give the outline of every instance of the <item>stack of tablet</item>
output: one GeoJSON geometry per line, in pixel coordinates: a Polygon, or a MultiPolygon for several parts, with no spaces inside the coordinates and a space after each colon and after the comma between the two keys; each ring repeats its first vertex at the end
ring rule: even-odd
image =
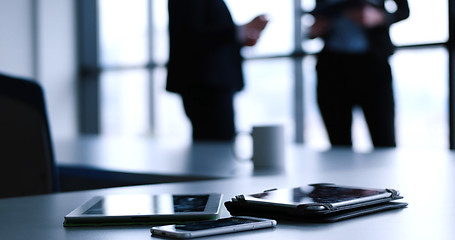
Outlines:
{"type": "Polygon", "coordinates": [[[312,222],[333,222],[364,215],[387,210],[403,208],[407,206],[407,203],[394,201],[402,198],[397,190],[389,189],[373,189],[341,186],[330,184],[313,184],[303,187],[299,187],[284,189],[274,189],[251,195],[239,195],[224,204],[232,216],[250,216],[277,219],[285,219],[312,222]]]}
{"type": "MultiPolygon", "coordinates": [[[[311,222],[333,222],[382,211],[407,207],[407,203],[395,201],[403,198],[398,191],[391,189],[374,189],[342,186],[331,184],[312,184],[302,187],[266,190],[260,193],[248,195],[239,195],[224,204],[232,216],[247,216],[274,219],[284,219],[311,222]]],[[[64,226],[119,225],[139,224],[158,225],[219,219],[222,194],[218,193],[205,194],[180,195],[172,194],[148,195],[111,195],[94,197],[65,216],[64,226]]]]}
{"type": "Polygon", "coordinates": [[[213,193],[209,194],[179,195],[171,194],[149,195],[111,195],[94,197],[65,216],[64,226],[81,226],[104,225],[118,225],[141,224],[153,225],[206,220],[217,219],[219,216],[222,194],[218,193],[213,193]]]}

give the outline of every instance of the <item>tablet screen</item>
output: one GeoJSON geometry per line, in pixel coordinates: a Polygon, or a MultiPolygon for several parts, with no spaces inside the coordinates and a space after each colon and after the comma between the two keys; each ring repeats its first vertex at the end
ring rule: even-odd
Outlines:
{"type": "Polygon", "coordinates": [[[385,190],[368,189],[344,187],[333,185],[315,185],[313,186],[309,186],[275,190],[251,195],[245,198],[249,200],[253,200],[286,204],[300,204],[323,203],[336,203],[350,201],[358,199],[367,198],[378,196],[378,198],[388,194],[385,190]]]}
{"type": "Polygon", "coordinates": [[[142,194],[132,195],[128,194],[122,195],[116,195],[96,196],[85,203],[81,205],[65,216],[64,226],[103,225],[143,224],[160,223],[170,224],[182,221],[197,220],[207,220],[214,219],[218,217],[221,204],[222,194],[218,193],[210,193],[208,194],[162,194],[154,195],[142,194]]]}
{"type": "Polygon", "coordinates": [[[210,195],[184,195],[180,196],[163,194],[154,196],[144,195],[129,195],[125,196],[121,195],[112,195],[101,198],[85,211],[81,214],[86,215],[102,215],[109,216],[132,215],[166,214],[189,212],[203,212],[205,209],[209,196],[210,195]]]}

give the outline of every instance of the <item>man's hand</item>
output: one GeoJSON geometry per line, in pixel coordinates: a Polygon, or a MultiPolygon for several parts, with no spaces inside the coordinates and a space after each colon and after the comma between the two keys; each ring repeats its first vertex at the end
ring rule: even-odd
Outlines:
{"type": "Polygon", "coordinates": [[[362,26],[366,27],[367,28],[371,28],[385,24],[386,20],[385,12],[373,6],[369,5],[365,5],[364,7],[347,10],[345,13],[348,17],[362,26]]]}
{"type": "Polygon", "coordinates": [[[314,38],[321,37],[326,34],[329,30],[331,25],[331,21],[329,19],[322,17],[316,17],[313,24],[310,29],[309,36],[310,38],[314,38]]]}
{"type": "Polygon", "coordinates": [[[239,38],[242,43],[246,46],[254,46],[257,42],[259,40],[261,33],[264,29],[268,23],[268,18],[264,15],[259,15],[252,20],[248,23],[239,27],[239,38]]]}

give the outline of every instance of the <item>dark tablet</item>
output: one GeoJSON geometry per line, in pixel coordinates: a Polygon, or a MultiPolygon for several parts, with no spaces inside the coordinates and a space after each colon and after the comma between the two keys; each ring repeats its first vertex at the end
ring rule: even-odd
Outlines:
{"type": "Polygon", "coordinates": [[[243,196],[245,201],[251,203],[264,204],[278,206],[295,208],[297,207],[308,212],[323,212],[361,204],[362,205],[372,203],[391,201],[391,200],[400,198],[398,191],[387,189],[379,189],[343,186],[329,184],[314,184],[306,186],[291,188],[267,190],[261,193],[243,196]]]}
{"type": "Polygon", "coordinates": [[[249,195],[238,195],[230,201],[224,203],[228,211],[234,216],[250,216],[275,219],[284,219],[311,222],[333,222],[355,217],[388,210],[405,208],[408,203],[393,202],[394,200],[402,198],[396,190],[390,189],[380,189],[356,187],[342,186],[331,184],[312,184],[307,186],[281,189],[275,189],[267,190],[263,192],[249,195]]]}

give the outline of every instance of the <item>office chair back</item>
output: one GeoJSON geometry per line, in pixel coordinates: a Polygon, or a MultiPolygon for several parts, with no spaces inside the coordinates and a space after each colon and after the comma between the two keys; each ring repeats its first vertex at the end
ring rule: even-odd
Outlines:
{"type": "Polygon", "coordinates": [[[58,178],[54,158],[53,150],[42,88],[37,83],[30,81],[0,74],[0,176],[0,198],[50,193],[58,191],[58,178]]]}

